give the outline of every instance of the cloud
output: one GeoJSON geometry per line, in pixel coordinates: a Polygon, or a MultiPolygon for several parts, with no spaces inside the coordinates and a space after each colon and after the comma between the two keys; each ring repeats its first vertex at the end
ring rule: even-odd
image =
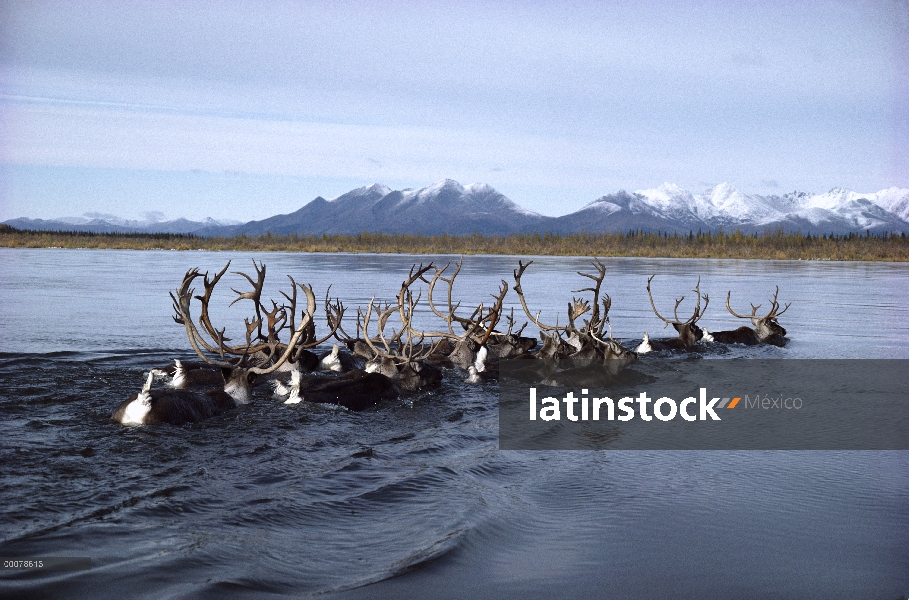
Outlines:
{"type": "Polygon", "coordinates": [[[213,173],[241,173],[257,175],[382,178],[389,180],[433,181],[447,176],[470,182],[480,179],[488,172],[482,165],[496,164],[520,183],[567,183],[596,176],[604,161],[623,161],[604,141],[522,134],[502,134],[475,130],[408,126],[400,127],[215,116],[83,106],[24,103],[6,103],[3,112],[7,134],[0,142],[0,157],[10,164],[172,171],[197,171],[213,173]]]}

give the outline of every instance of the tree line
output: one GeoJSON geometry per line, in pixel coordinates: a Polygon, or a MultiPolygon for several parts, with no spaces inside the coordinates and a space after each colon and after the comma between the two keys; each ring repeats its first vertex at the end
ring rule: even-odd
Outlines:
{"type": "Polygon", "coordinates": [[[426,254],[479,254],[699,258],[739,258],[796,260],[909,261],[909,240],[905,233],[861,233],[812,235],[778,230],[755,233],[691,231],[687,233],[634,230],[619,232],[567,234],[538,233],[505,235],[418,235],[379,233],[304,235],[300,234],[221,237],[203,237],[190,234],[146,233],[108,233],[20,230],[0,225],[0,247],[41,248],[78,248],[328,252],[426,254]]]}

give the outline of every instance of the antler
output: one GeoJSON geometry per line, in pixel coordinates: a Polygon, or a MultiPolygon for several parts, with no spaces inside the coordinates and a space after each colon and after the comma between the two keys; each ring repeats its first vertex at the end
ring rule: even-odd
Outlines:
{"type": "MultiPolygon", "coordinates": [[[[452,298],[454,281],[460,270],[464,259],[460,258],[450,279],[442,276],[449,267],[450,262],[441,269],[435,267],[434,277],[428,282],[427,301],[431,311],[446,322],[449,332],[439,331],[416,331],[409,324],[408,327],[413,334],[424,338],[446,338],[456,340],[460,340],[472,337],[480,330],[485,329],[482,324],[490,319],[491,313],[484,316],[482,302],[468,318],[458,316],[456,312],[461,303],[453,304],[452,298]],[[447,284],[447,299],[448,310],[445,314],[436,307],[433,298],[436,283],[441,280],[447,284]],[[454,333],[453,323],[458,322],[466,332],[460,335],[454,333]]],[[[422,281],[426,282],[425,277],[419,277],[422,281]]],[[[421,274],[426,272],[429,268],[422,270],[421,274]]],[[[415,278],[410,284],[416,281],[415,278]]],[[[401,286],[403,291],[405,286],[401,286]]]]}
{"type": "Polygon", "coordinates": [[[416,348],[422,345],[423,337],[420,337],[418,342],[414,343],[414,334],[410,327],[410,322],[416,302],[409,303],[409,308],[403,312],[399,312],[399,306],[388,306],[383,310],[375,309],[377,316],[377,331],[376,338],[372,338],[369,334],[369,325],[374,308],[375,298],[372,298],[362,319],[362,327],[365,341],[374,355],[389,358],[399,365],[428,356],[435,348],[435,344],[415,354],[416,348]],[[391,340],[386,339],[384,332],[389,317],[396,312],[402,315],[402,327],[400,331],[394,334],[391,340]],[[376,346],[376,341],[380,342],[384,348],[384,351],[376,346]],[[402,334],[407,333],[403,343],[401,342],[402,334]]]}
{"type": "Polygon", "coordinates": [[[784,311],[779,311],[779,304],[777,300],[779,288],[776,286],[775,292],[771,302],[771,310],[765,317],[761,318],[757,317],[757,311],[761,305],[756,305],[751,304],[752,308],[752,314],[747,316],[745,315],[740,315],[734,311],[732,309],[730,305],[731,294],[731,290],[728,292],[726,304],[727,310],[735,317],[746,319],[757,319],[761,320],[774,319],[785,312],[790,307],[791,303],[787,303],[783,310],[784,311]]]}
{"type": "Polygon", "coordinates": [[[540,311],[534,316],[528,308],[521,284],[521,277],[526,269],[533,261],[523,264],[519,259],[519,269],[514,271],[515,283],[514,288],[518,295],[526,315],[542,331],[571,332],[589,335],[599,338],[603,333],[605,328],[609,323],[608,315],[612,302],[611,297],[607,294],[601,299],[601,288],[606,272],[606,267],[599,259],[593,259],[592,264],[598,273],[594,274],[577,271],[577,274],[593,280],[594,284],[590,287],[573,290],[572,293],[593,292],[592,302],[576,296],[568,305],[568,325],[563,327],[558,326],[558,320],[555,326],[543,324],[539,319],[540,311]],[[591,313],[589,319],[584,320],[583,325],[578,327],[575,320],[587,313],[591,313]],[[602,303],[602,312],[600,307],[602,303]]]}
{"type": "Polygon", "coordinates": [[[700,285],[700,278],[699,276],[697,284],[694,290],[697,300],[696,306],[692,317],[687,320],[686,323],[692,324],[697,322],[704,314],[709,304],[709,295],[705,294],[702,296],[699,291],[700,285]],[[702,311],[700,306],[701,298],[703,298],[705,302],[703,310],[702,311]]]}
{"type": "MultiPolygon", "coordinates": [[[[238,296],[231,305],[244,298],[255,301],[256,319],[245,319],[246,343],[242,346],[228,346],[224,328],[218,330],[212,324],[207,309],[215,286],[226,271],[230,262],[210,281],[207,272],[204,277],[205,293],[201,296],[194,296],[201,302],[202,310],[199,323],[215,344],[208,342],[193,323],[190,310],[194,290],[190,287],[195,279],[202,276],[197,268],[188,270],[179,288],[170,294],[175,312],[174,320],[185,327],[190,344],[204,362],[223,368],[241,368],[260,375],[270,373],[280,367],[291,355],[295,347],[312,327],[313,316],[316,308],[314,294],[309,286],[299,285],[307,299],[307,308],[302,315],[300,325],[295,328],[287,344],[280,343],[279,334],[287,325],[288,318],[293,322],[296,305],[296,283],[291,280],[294,285],[292,297],[282,293],[291,303],[290,307],[272,302],[273,307],[270,311],[262,308],[261,295],[266,267],[263,263],[255,265],[258,276],[257,282],[240,272],[253,286],[253,291],[243,293],[233,290],[238,296]],[[248,361],[251,354],[266,349],[270,350],[267,360],[274,359],[271,365],[265,368],[260,365],[249,366],[248,361]],[[262,333],[263,311],[267,320],[267,336],[262,333]],[[219,356],[219,360],[206,356],[206,351],[219,356]],[[240,356],[232,360],[227,359],[228,354],[240,356]],[[262,339],[264,343],[253,345],[262,339]],[[275,357],[280,350],[281,356],[275,357]]],[[[338,312],[331,317],[339,322],[344,308],[337,302],[338,312]]]]}
{"type": "Polygon", "coordinates": [[[652,308],[657,317],[661,319],[667,326],[671,324],[679,325],[696,323],[703,315],[709,303],[709,296],[700,294],[699,288],[700,284],[700,277],[694,291],[696,295],[697,301],[694,311],[691,317],[685,321],[681,321],[678,316],[677,311],[679,306],[685,297],[683,296],[675,300],[675,305],[673,309],[673,313],[675,320],[671,321],[660,315],[656,307],[652,296],[651,287],[652,280],[655,276],[655,274],[648,279],[647,290],[652,308]],[[702,297],[706,302],[702,311],[701,309],[701,301],[702,297]]]}
{"type": "Polygon", "coordinates": [[[447,278],[442,276],[452,263],[448,263],[441,269],[435,268],[435,274],[429,282],[427,294],[427,301],[432,313],[446,321],[449,333],[439,332],[425,333],[429,337],[446,337],[450,339],[461,339],[462,337],[455,333],[452,324],[456,321],[466,329],[474,327],[473,317],[477,315],[477,310],[468,318],[459,317],[455,314],[461,302],[454,305],[452,303],[453,284],[462,266],[463,258],[461,256],[451,277],[447,278]],[[440,280],[447,284],[447,297],[448,313],[443,313],[434,305],[433,294],[436,283],[440,280]]]}
{"type": "MultiPolygon", "coordinates": [[[[560,327],[556,324],[555,326],[547,325],[539,321],[540,310],[535,316],[531,313],[528,307],[522,290],[521,277],[526,269],[533,261],[523,264],[519,259],[519,269],[513,271],[515,282],[513,288],[517,293],[523,309],[528,318],[542,331],[568,331],[572,326],[560,327]]],[[[571,305],[569,305],[569,312],[571,312],[571,305]]]]}
{"type": "Polygon", "coordinates": [[[592,264],[598,270],[598,275],[577,271],[579,275],[592,279],[596,284],[592,287],[584,288],[571,292],[576,293],[588,291],[593,292],[594,296],[591,303],[579,298],[574,299],[576,308],[579,304],[584,307],[580,313],[569,310],[571,325],[574,328],[574,318],[585,313],[592,308],[591,318],[584,324],[583,331],[600,336],[605,326],[609,323],[608,312],[611,306],[611,298],[607,293],[603,301],[603,317],[600,316],[599,301],[600,289],[605,276],[605,265],[597,259],[593,259],[592,264]]]}
{"type": "Polygon", "coordinates": [[[765,318],[766,319],[774,319],[783,314],[790,307],[791,303],[787,303],[783,311],[778,312],[779,306],[777,299],[779,289],[777,285],[776,287],[774,296],[771,302],[771,310],[765,318]]]}
{"type": "MultiPolygon", "coordinates": [[[[506,335],[512,335],[513,329],[515,322],[513,317],[514,311],[513,307],[512,307],[509,315],[505,317],[508,322],[509,326],[506,335]]],[[[516,336],[520,336],[525,328],[529,323],[525,321],[523,325],[513,334],[516,336]]]]}
{"type": "Polygon", "coordinates": [[[258,336],[261,340],[263,337],[261,329],[262,318],[261,311],[261,295],[265,277],[266,267],[260,260],[258,267],[254,258],[252,262],[257,275],[257,281],[253,281],[247,274],[238,271],[232,272],[245,277],[253,287],[252,291],[243,293],[231,288],[238,296],[229,306],[243,299],[248,299],[254,301],[256,316],[256,321],[258,321],[258,336]]]}
{"type": "MultiPolygon", "coordinates": [[[[482,323],[486,322],[486,332],[480,344],[481,346],[485,345],[493,332],[496,325],[501,318],[504,299],[509,289],[508,283],[502,279],[502,284],[498,295],[492,295],[495,301],[484,318],[482,314],[482,303],[480,306],[480,318],[476,323],[482,327],[482,323]]],[[[511,327],[508,328],[510,333],[511,327]]]]}
{"type": "Polygon", "coordinates": [[[731,290],[729,290],[727,296],[726,307],[729,312],[734,316],[738,318],[747,319],[756,318],[756,313],[760,305],[756,306],[752,304],[752,313],[750,316],[742,315],[738,314],[732,309],[730,304],[731,296],[731,290]]]}

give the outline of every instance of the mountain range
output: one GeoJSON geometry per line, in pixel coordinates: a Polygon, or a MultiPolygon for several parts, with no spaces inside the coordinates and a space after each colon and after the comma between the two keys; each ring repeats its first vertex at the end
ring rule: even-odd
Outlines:
{"type": "Polygon", "coordinates": [[[208,227],[213,229],[241,225],[242,221],[230,220],[216,220],[209,217],[202,221],[192,221],[182,218],[171,220],[156,219],[134,220],[124,219],[114,215],[98,213],[88,213],[81,217],[65,217],[51,220],[22,218],[11,219],[2,223],[18,229],[40,231],[64,231],[106,233],[154,233],[193,234],[208,227]]]}
{"type": "Polygon", "coordinates": [[[691,231],[741,230],[746,233],[780,229],[805,233],[909,232],[909,188],[891,188],[866,195],[837,187],[822,195],[799,192],[766,196],[744,193],[728,183],[719,184],[697,195],[673,184],[632,192],[620,191],[601,197],[576,212],[559,217],[550,217],[525,209],[486,184],[466,185],[447,179],[423,188],[395,191],[382,184],[359,188],[329,200],[318,197],[294,212],[245,223],[219,221],[209,218],[203,221],[174,220],[126,221],[106,214],[50,220],[19,218],[4,223],[18,229],[86,231],[122,233],[189,233],[205,236],[261,235],[266,233],[311,235],[371,232],[436,235],[539,233],[593,233],[635,230],[687,233],[691,231]]]}

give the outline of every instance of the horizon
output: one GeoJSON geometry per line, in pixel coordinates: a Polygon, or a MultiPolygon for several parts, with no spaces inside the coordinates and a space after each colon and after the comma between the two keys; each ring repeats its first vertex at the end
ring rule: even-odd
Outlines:
{"type": "Polygon", "coordinates": [[[621,4],[533,2],[516,8],[482,2],[423,5],[352,2],[341,5],[202,3],[124,5],[98,0],[77,3],[7,2],[0,28],[0,221],[18,218],[56,219],[95,212],[136,220],[149,211],[197,221],[207,217],[247,222],[294,211],[319,196],[330,198],[378,182],[395,190],[418,189],[444,178],[488,184],[520,206],[547,216],[563,216],[617,190],[653,190],[668,181],[694,193],[726,181],[752,195],[782,195],[787,189],[819,193],[839,187],[864,193],[909,185],[909,6],[904,2],[818,2],[795,6],[780,2],[728,6],[668,3],[621,4]]]}
{"type": "MultiPolygon", "coordinates": [[[[349,193],[380,186],[388,190],[387,193],[420,191],[429,189],[450,181],[464,188],[475,186],[487,186],[498,192],[494,187],[482,182],[463,184],[450,178],[445,178],[418,188],[407,188],[396,190],[380,182],[376,182],[349,190],[343,194],[328,198],[318,195],[292,211],[267,215],[256,219],[244,221],[227,216],[217,215],[209,215],[196,219],[190,219],[183,215],[168,215],[158,210],[146,211],[136,218],[128,218],[117,214],[90,211],[77,215],[72,214],[48,218],[40,218],[25,216],[4,219],[1,223],[22,219],[66,222],[70,220],[78,219],[107,221],[129,222],[140,224],[166,223],[183,220],[195,222],[213,221],[223,225],[240,225],[273,217],[292,213],[319,199],[332,202],[349,193]]],[[[603,199],[617,194],[628,193],[647,197],[647,192],[658,192],[666,187],[675,187],[695,197],[702,197],[716,188],[727,185],[748,196],[765,198],[782,197],[792,194],[806,194],[813,197],[823,196],[837,192],[844,191],[859,195],[873,195],[895,189],[909,193],[909,188],[901,188],[893,187],[875,191],[862,191],[850,190],[841,186],[834,187],[825,192],[798,190],[776,194],[756,194],[742,190],[730,182],[720,182],[709,187],[701,193],[688,190],[670,182],[665,182],[659,186],[642,190],[629,191],[622,189],[603,194],[573,212],[559,215],[550,215],[539,213],[542,217],[555,219],[573,214],[603,199]]],[[[521,209],[527,208],[519,202],[506,196],[506,199],[517,205],[521,209]]]]}

